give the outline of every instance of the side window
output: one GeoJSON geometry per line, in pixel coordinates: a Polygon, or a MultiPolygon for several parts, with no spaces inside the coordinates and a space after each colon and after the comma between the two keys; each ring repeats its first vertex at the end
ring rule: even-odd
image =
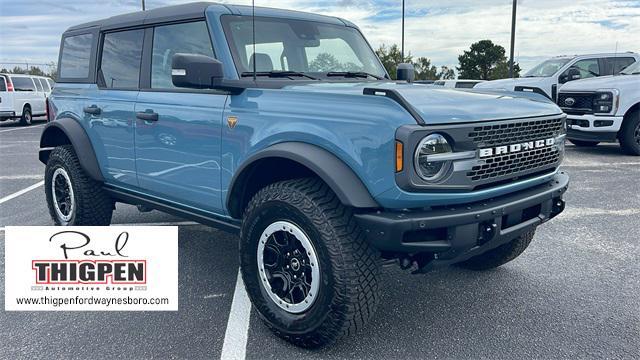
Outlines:
{"type": "Polygon", "coordinates": [[[151,88],[175,88],[171,79],[171,72],[172,56],[177,53],[188,53],[197,54],[214,57],[213,50],[207,26],[204,21],[195,22],[171,25],[159,26],[154,29],[153,46],[151,70],[151,88]]]}
{"type": "Polygon", "coordinates": [[[53,89],[53,88],[55,84],[55,82],[53,80],[49,79],[47,79],[47,83],[48,82],[51,89],[53,89]]]}
{"type": "Polygon", "coordinates": [[[44,89],[46,92],[50,92],[51,90],[51,89],[47,80],[41,78],[40,80],[42,84],[44,89]]]}
{"type": "Polygon", "coordinates": [[[37,90],[37,91],[42,92],[44,91],[43,88],[42,84],[38,78],[32,78],[36,86],[37,90]]]}
{"type": "Polygon", "coordinates": [[[599,76],[601,75],[600,70],[599,64],[597,59],[584,59],[577,62],[570,67],[579,71],[581,79],[599,76]]]}
{"type": "Polygon", "coordinates": [[[60,64],[60,77],[73,79],[86,78],[89,76],[91,49],[93,41],[93,34],[83,34],[79,35],[66,37],[63,42],[60,64]]]}
{"type": "Polygon", "coordinates": [[[112,33],[108,33],[104,35],[103,47],[100,65],[100,77],[101,85],[107,88],[130,89],[137,89],[139,84],[139,79],[144,30],[135,30],[112,33]]]}
{"type": "Polygon", "coordinates": [[[26,77],[11,77],[11,82],[13,83],[14,87],[14,91],[36,91],[35,85],[31,79],[32,78],[26,77]]]}
{"type": "Polygon", "coordinates": [[[631,57],[611,57],[602,59],[601,65],[602,75],[613,75],[618,74],[621,70],[635,62],[635,58],[631,57]]]}
{"type": "Polygon", "coordinates": [[[3,91],[7,91],[6,85],[6,81],[4,77],[2,76],[0,76],[0,91],[5,92],[3,91]]]}
{"type": "Polygon", "coordinates": [[[474,82],[456,82],[455,88],[473,88],[476,83],[474,82]]]}

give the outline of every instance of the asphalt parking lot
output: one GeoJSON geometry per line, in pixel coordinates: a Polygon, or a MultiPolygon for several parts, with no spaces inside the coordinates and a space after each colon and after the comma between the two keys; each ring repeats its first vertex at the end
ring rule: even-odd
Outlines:
{"type": "MultiPolygon", "coordinates": [[[[411,275],[395,267],[384,268],[382,303],[373,321],[359,334],[320,351],[307,351],[293,347],[271,335],[254,312],[249,316],[247,342],[227,338],[225,350],[251,358],[438,358],[443,359],[514,358],[640,358],[640,159],[622,155],[617,145],[604,145],[584,150],[568,145],[564,168],[572,177],[565,213],[539,229],[534,242],[520,258],[499,269],[480,273],[454,268],[444,269],[424,275],[411,275]]],[[[158,212],[140,213],[134,207],[119,204],[112,220],[114,224],[180,224],[180,311],[152,313],[136,312],[0,312],[0,358],[216,358],[221,356],[228,324],[243,328],[232,302],[241,303],[236,292],[237,266],[237,237],[158,212]]],[[[37,159],[38,140],[44,122],[36,122],[30,127],[21,127],[11,123],[0,123],[0,281],[3,285],[0,303],[4,310],[4,227],[10,225],[51,225],[41,183],[44,167],[37,159]],[[30,191],[14,196],[18,192],[31,187],[30,191]]]]}

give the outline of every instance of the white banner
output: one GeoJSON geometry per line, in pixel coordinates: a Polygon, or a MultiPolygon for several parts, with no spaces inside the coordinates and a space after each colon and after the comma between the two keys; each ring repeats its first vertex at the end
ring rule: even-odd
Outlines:
{"type": "Polygon", "coordinates": [[[153,226],[60,227],[49,226],[33,227],[16,227],[10,226],[5,228],[5,310],[10,311],[178,311],[178,226],[153,226]]]}

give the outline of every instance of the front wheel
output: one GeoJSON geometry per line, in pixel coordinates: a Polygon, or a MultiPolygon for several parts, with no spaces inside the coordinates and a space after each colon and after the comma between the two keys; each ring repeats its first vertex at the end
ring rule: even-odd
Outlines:
{"type": "Polygon", "coordinates": [[[585,141],[579,140],[569,139],[569,141],[578,147],[591,147],[595,146],[599,144],[599,142],[595,141],[585,141]]]}
{"type": "Polygon", "coordinates": [[[633,155],[640,156],[640,111],[636,110],[633,112],[628,114],[623,123],[619,136],[620,144],[624,152],[629,155],[633,155]]]}
{"type": "Polygon", "coordinates": [[[310,178],[278,182],[268,186],[257,193],[247,207],[241,231],[240,256],[242,276],[249,296],[254,306],[266,324],[274,333],[298,346],[307,347],[319,347],[332,342],[341,336],[351,334],[362,327],[374,312],[378,302],[378,281],[381,264],[379,255],[366,241],[363,233],[353,218],[351,210],[343,206],[333,192],[319,179],[310,178]]]}
{"type": "Polygon", "coordinates": [[[113,210],[113,201],[103,190],[100,184],[89,177],[82,168],[74,150],[71,145],[63,145],[55,148],[51,153],[45,169],[45,193],[50,215],[56,225],[76,225],[97,226],[110,224],[113,210]]]}
{"type": "Polygon", "coordinates": [[[535,233],[534,229],[523,234],[511,241],[498,247],[471,258],[463,262],[456,264],[461,267],[473,270],[487,270],[495,268],[512,261],[524,252],[531,242],[535,233]]]}

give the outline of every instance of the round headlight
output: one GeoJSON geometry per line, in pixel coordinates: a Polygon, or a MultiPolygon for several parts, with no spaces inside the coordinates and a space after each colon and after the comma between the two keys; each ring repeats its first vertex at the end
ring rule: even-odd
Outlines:
{"type": "Polygon", "coordinates": [[[438,160],[436,155],[434,159],[434,155],[451,153],[452,149],[445,137],[438,133],[434,133],[427,136],[421,140],[416,150],[415,157],[415,167],[418,174],[421,178],[427,181],[436,181],[441,179],[447,172],[452,161],[443,160],[438,160]]]}

